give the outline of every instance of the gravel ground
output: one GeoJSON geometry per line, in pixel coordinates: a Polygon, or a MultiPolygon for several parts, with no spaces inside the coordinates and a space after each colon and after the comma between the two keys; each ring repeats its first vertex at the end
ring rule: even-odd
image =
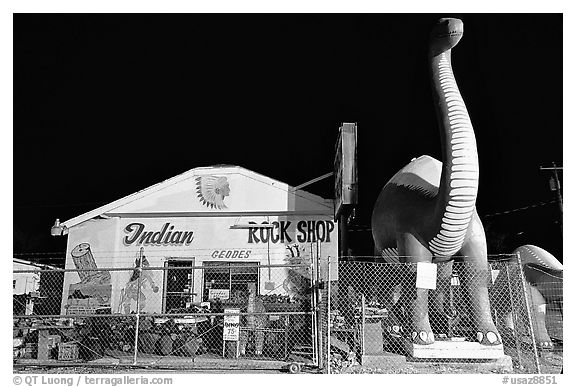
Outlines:
{"type": "MultiPolygon", "coordinates": [[[[261,374],[281,374],[287,371],[276,369],[217,369],[185,368],[171,369],[155,367],[107,366],[36,366],[27,365],[23,366],[14,366],[13,370],[14,374],[99,374],[124,374],[163,373],[182,374],[193,373],[216,374],[236,374],[240,373],[261,374]]],[[[340,367],[332,367],[332,373],[353,374],[374,374],[378,373],[391,374],[455,374],[478,373],[480,372],[471,372],[469,366],[458,364],[407,363],[399,367],[390,368],[364,367],[359,365],[340,367]]],[[[541,374],[559,374],[563,367],[563,351],[558,351],[542,353],[540,360],[541,374]]],[[[519,368],[517,362],[514,362],[513,373],[525,373],[526,371],[519,368]]],[[[318,370],[303,368],[302,373],[318,373],[318,370]]],[[[487,370],[481,373],[498,373],[500,372],[487,370]]]]}
{"type": "Polygon", "coordinates": [[[150,368],[135,368],[123,366],[115,367],[56,367],[52,366],[48,367],[26,366],[22,367],[14,367],[14,374],[143,374],[147,373],[158,374],[235,374],[243,373],[258,374],[280,374],[286,372],[281,370],[249,370],[227,369],[172,369],[150,368]]]}

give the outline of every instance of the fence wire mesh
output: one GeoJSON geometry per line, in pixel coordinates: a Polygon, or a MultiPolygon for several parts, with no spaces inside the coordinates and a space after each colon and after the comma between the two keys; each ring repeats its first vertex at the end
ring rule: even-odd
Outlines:
{"type": "Polygon", "coordinates": [[[191,261],[169,260],[164,267],[150,267],[145,263],[128,268],[15,270],[13,306],[13,356],[15,364],[44,363],[64,365],[78,363],[158,366],[165,368],[193,367],[209,364],[216,368],[227,367],[235,362],[277,362],[319,366],[328,374],[353,369],[368,369],[388,373],[467,372],[454,362],[483,362],[461,346],[475,343],[478,337],[478,323],[493,322],[501,339],[501,352],[511,360],[513,373],[559,373],[562,368],[563,320],[563,294],[561,277],[544,282],[527,282],[524,268],[512,257],[491,261],[487,267],[478,268],[459,262],[437,265],[436,290],[428,290],[428,319],[435,343],[449,343],[461,351],[461,357],[433,354],[436,359],[416,358],[410,345],[413,330],[419,335],[423,324],[413,318],[412,309],[416,297],[417,265],[411,264],[373,263],[374,257],[364,257],[361,262],[334,258],[328,261],[339,270],[319,267],[319,261],[285,265],[209,262],[197,267],[191,261]],[[489,305],[487,312],[476,307],[467,285],[486,288],[489,305]],[[437,361],[448,359],[454,366],[438,368],[437,361]],[[329,274],[321,282],[319,272],[329,274]],[[339,277],[329,278],[333,271],[339,277]]]}
{"type": "MultiPolygon", "coordinates": [[[[338,291],[331,291],[330,320],[330,372],[341,372],[355,365],[356,358],[365,368],[391,373],[471,372],[499,369],[522,373],[559,373],[562,368],[562,295],[561,282],[547,283],[538,289],[526,282],[522,267],[514,256],[479,267],[461,262],[437,264],[436,289],[425,291],[428,308],[419,309],[416,300],[423,292],[417,288],[417,264],[372,263],[373,257],[366,257],[361,261],[339,261],[339,281],[332,281],[330,287],[338,291]],[[412,340],[428,327],[433,334],[434,344],[412,345],[412,340]],[[476,344],[481,330],[484,341],[496,338],[484,328],[493,323],[501,339],[490,345],[476,344]],[[489,303],[484,308],[476,306],[479,297],[477,289],[482,287],[489,303]],[[489,363],[489,358],[500,359],[493,368],[481,366],[489,363]],[[457,366],[466,363],[477,363],[481,367],[474,368],[457,366]],[[441,360],[453,365],[437,367],[441,360]]],[[[430,340],[428,333],[424,338],[430,340]]]]}
{"type": "Polygon", "coordinates": [[[62,363],[83,362],[178,367],[222,361],[292,361],[295,357],[302,364],[313,364],[317,356],[313,338],[317,327],[313,326],[312,265],[269,265],[205,262],[203,266],[195,266],[190,261],[172,261],[161,267],[141,266],[126,268],[75,270],[14,270],[15,290],[17,279],[28,281],[33,277],[35,285],[26,292],[13,295],[13,355],[15,363],[39,362],[62,363]]]}

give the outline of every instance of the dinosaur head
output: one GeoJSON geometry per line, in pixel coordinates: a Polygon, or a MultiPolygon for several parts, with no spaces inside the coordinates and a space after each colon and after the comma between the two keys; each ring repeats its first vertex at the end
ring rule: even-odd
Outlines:
{"type": "Polygon", "coordinates": [[[437,22],[432,31],[430,37],[430,52],[432,56],[436,56],[456,46],[463,34],[463,23],[460,19],[450,18],[442,18],[437,22]]]}

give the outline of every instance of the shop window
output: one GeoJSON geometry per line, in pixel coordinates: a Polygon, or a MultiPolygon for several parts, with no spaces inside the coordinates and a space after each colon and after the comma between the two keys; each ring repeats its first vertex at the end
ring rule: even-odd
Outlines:
{"type": "Polygon", "coordinates": [[[259,262],[204,262],[205,270],[204,269],[203,294],[203,301],[210,301],[218,297],[222,301],[237,303],[243,303],[243,299],[247,293],[249,283],[254,283],[258,293],[259,289],[259,262]]]}
{"type": "Polygon", "coordinates": [[[165,272],[163,309],[165,313],[179,309],[189,308],[192,304],[195,293],[194,286],[194,280],[195,270],[191,268],[194,266],[194,259],[169,259],[165,264],[166,269],[165,272]]]}

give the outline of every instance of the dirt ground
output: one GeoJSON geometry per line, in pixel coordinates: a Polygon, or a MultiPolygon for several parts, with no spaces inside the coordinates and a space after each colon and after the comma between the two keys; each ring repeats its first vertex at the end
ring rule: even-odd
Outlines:
{"type": "MultiPolygon", "coordinates": [[[[437,364],[429,363],[408,363],[398,367],[381,368],[375,367],[364,367],[359,365],[331,371],[334,373],[353,374],[360,373],[377,374],[381,373],[388,374],[462,374],[473,373],[471,374],[486,373],[491,374],[496,373],[509,374],[509,372],[488,369],[481,371],[474,369],[473,371],[469,365],[442,363],[437,364]]],[[[563,369],[563,351],[553,351],[551,352],[542,353],[539,359],[540,365],[540,374],[560,374],[563,369]]],[[[531,364],[522,365],[516,361],[513,361],[513,366],[512,373],[524,374],[525,373],[531,374],[536,372],[535,366],[531,364]]]]}
{"type": "MultiPolygon", "coordinates": [[[[216,374],[236,374],[240,373],[261,374],[274,374],[287,373],[285,369],[278,368],[272,369],[259,369],[224,367],[219,368],[213,367],[163,367],[157,366],[143,367],[137,367],[125,365],[112,365],[100,366],[96,365],[84,366],[63,366],[59,365],[46,366],[26,365],[14,365],[13,374],[23,373],[36,374],[42,373],[53,374],[110,374],[153,373],[182,374],[193,373],[216,374]]],[[[418,363],[408,362],[399,367],[369,367],[358,365],[331,368],[331,373],[354,374],[454,374],[479,373],[509,373],[495,370],[473,371],[470,365],[442,363],[435,364],[426,362],[418,363]]],[[[541,374],[560,374],[563,369],[563,350],[540,353],[539,361],[541,374]]],[[[533,363],[524,360],[525,366],[523,366],[517,359],[513,359],[513,368],[512,373],[536,373],[533,363]]],[[[321,373],[321,370],[310,368],[303,368],[302,373],[321,373]]]]}
{"type": "Polygon", "coordinates": [[[235,374],[243,373],[258,374],[279,374],[286,372],[283,370],[264,369],[250,370],[228,369],[173,369],[151,368],[133,368],[124,366],[110,367],[60,367],[50,366],[46,367],[32,366],[25,366],[21,367],[14,367],[14,374],[143,374],[147,373],[160,374],[235,374]]]}

